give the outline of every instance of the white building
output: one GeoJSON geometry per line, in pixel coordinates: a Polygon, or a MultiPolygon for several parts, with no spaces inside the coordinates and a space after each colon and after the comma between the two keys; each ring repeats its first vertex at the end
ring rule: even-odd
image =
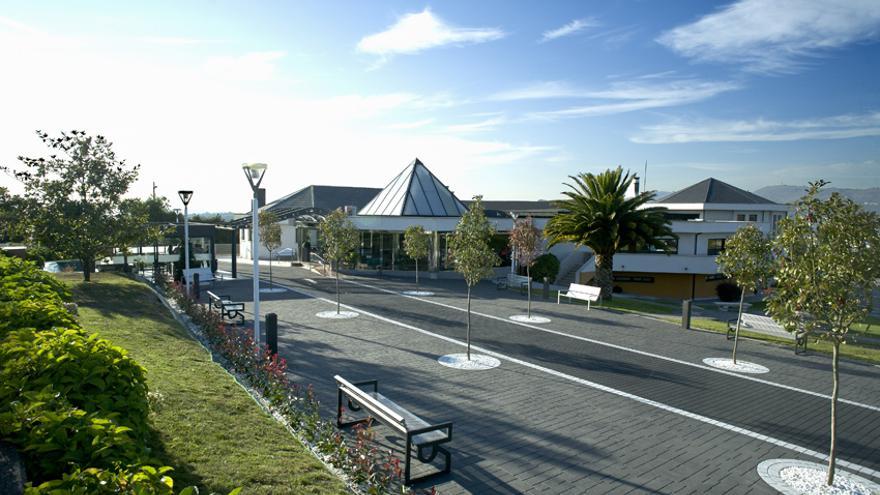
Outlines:
{"type": "MultiPolygon", "coordinates": [[[[724,249],[726,240],[745,224],[754,224],[768,235],[774,234],[777,222],[788,214],[790,208],[713,178],[709,178],[646,205],[668,208],[667,216],[672,222],[672,230],[678,237],[676,254],[668,255],[649,249],[637,253],[621,252],[615,255],[613,268],[615,285],[625,292],[662,297],[685,298],[715,297],[715,286],[724,280],[715,262],[716,255],[724,249]]],[[[594,277],[595,266],[592,257],[580,268],[578,278],[583,284],[594,277]]]]}

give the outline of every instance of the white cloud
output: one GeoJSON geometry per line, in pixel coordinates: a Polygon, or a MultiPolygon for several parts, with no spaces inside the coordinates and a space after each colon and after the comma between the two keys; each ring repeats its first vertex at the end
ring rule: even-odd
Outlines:
{"type": "Polygon", "coordinates": [[[745,64],[747,70],[759,72],[793,72],[811,58],[855,42],[876,39],[880,33],[880,4],[875,0],[740,0],[714,13],[705,16],[695,22],[677,27],[661,35],[658,41],[683,56],[703,61],[745,64]]]}
{"type": "Polygon", "coordinates": [[[675,122],[643,127],[641,133],[631,138],[632,142],[651,144],[686,143],[697,142],[763,142],[842,139],[861,137],[880,136],[880,111],[861,115],[851,114],[812,119],[781,121],[759,119],[748,121],[743,120],[719,121],[675,122]]]}
{"type": "MultiPolygon", "coordinates": [[[[411,93],[306,95],[287,85],[280,51],[264,51],[252,56],[230,56],[218,52],[208,65],[193,57],[140,56],[138,50],[118,49],[97,38],[80,39],[0,28],[0,67],[17,77],[3,79],[0,103],[5,118],[0,120],[0,165],[15,165],[17,155],[46,156],[47,150],[32,132],[37,128],[53,133],[67,129],[80,129],[109,136],[118,155],[143,166],[131,194],[143,197],[151,193],[151,182],[157,181],[160,193],[173,199],[177,189],[190,188],[196,191],[191,207],[192,211],[244,211],[248,206],[250,191],[239,170],[242,162],[264,161],[270,165],[265,184],[270,200],[309,184],[381,186],[417,155],[464,198],[502,186],[473,179],[475,173],[489,167],[539,163],[554,148],[484,136],[476,138],[439,131],[424,121],[440,118],[433,113],[456,103],[446,94],[422,95],[411,93]],[[408,132],[388,128],[389,122],[420,122],[424,127],[415,126],[408,132]],[[217,76],[241,72],[260,74],[259,81],[217,76]],[[59,73],[65,76],[63,87],[58,86],[59,73]]],[[[0,185],[16,187],[13,179],[0,174],[0,185]]]]}
{"type": "Polygon", "coordinates": [[[573,35],[590,28],[599,26],[601,24],[594,18],[585,18],[581,19],[576,19],[558,28],[544,32],[539,42],[545,42],[567,36],[573,35]]]}
{"type": "Polygon", "coordinates": [[[398,19],[396,23],[384,31],[366,36],[359,41],[357,48],[360,52],[386,57],[398,54],[412,54],[428,49],[452,44],[457,45],[481,43],[502,38],[505,34],[501,29],[485,27],[477,28],[465,28],[455,27],[445,22],[426,8],[423,12],[406,14],[398,19]]]}
{"type": "Polygon", "coordinates": [[[145,43],[158,45],[181,46],[187,46],[208,44],[217,43],[217,40],[212,40],[195,38],[183,37],[161,36],[146,36],[138,38],[141,41],[145,43]]]}
{"type": "Polygon", "coordinates": [[[387,129],[400,130],[416,129],[425,127],[435,122],[435,118],[428,118],[415,121],[401,122],[389,125],[387,129]]]}
{"type": "Polygon", "coordinates": [[[528,114],[527,118],[550,120],[564,118],[596,116],[614,114],[646,109],[677,106],[701,101],[740,87],[737,83],[721,81],[705,81],[693,79],[682,79],[657,83],[647,83],[643,80],[632,82],[616,82],[609,89],[599,90],[588,90],[578,89],[561,82],[545,82],[493,95],[491,98],[505,100],[562,98],[577,98],[595,100],[589,104],[572,106],[557,110],[533,112],[528,114]]]}
{"type": "Polygon", "coordinates": [[[499,115],[500,116],[493,116],[480,121],[462,124],[457,124],[446,126],[446,131],[454,133],[467,133],[488,131],[496,129],[500,125],[506,123],[507,119],[503,116],[499,115]]]}

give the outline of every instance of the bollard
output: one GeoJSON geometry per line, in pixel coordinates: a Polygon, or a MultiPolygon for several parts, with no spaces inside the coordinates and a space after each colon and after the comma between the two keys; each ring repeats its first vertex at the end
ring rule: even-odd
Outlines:
{"type": "Polygon", "coordinates": [[[547,277],[543,277],[543,293],[542,295],[543,299],[548,300],[549,298],[549,278],[547,277]]]}
{"type": "Polygon", "coordinates": [[[274,313],[268,313],[265,318],[266,340],[269,351],[273,354],[277,354],[278,350],[277,335],[277,315],[274,313]]]}
{"type": "Polygon", "coordinates": [[[692,303],[693,301],[689,299],[685,299],[682,303],[682,329],[690,329],[691,315],[692,303]]]}
{"type": "Polygon", "coordinates": [[[197,302],[200,298],[200,278],[198,273],[192,273],[192,296],[197,302]]]}

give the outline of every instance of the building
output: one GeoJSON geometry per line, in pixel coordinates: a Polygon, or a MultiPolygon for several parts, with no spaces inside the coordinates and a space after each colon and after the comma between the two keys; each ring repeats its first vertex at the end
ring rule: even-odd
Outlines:
{"type": "MultiPolygon", "coordinates": [[[[647,205],[667,208],[673,231],[678,237],[676,253],[668,255],[649,248],[639,252],[620,252],[614,256],[614,283],[622,292],[661,297],[682,298],[704,298],[715,297],[715,286],[726,278],[719,273],[715,258],[724,248],[726,240],[740,228],[750,223],[755,225],[769,236],[775,233],[777,223],[789,213],[790,208],[713,178],[709,178],[647,205]]],[[[588,259],[578,271],[578,279],[583,283],[590,281],[595,273],[594,260],[588,259]]]]}

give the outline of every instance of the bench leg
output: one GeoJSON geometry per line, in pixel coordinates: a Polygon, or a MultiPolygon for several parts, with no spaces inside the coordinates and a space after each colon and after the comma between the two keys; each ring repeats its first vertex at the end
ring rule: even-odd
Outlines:
{"type": "MultiPolygon", "coordinates": [[[[365,423],[369,422],[371,418],[369,416],[365,418],[346,422],[342,421],[343,413],[342,414],[343,402],[343,394],[342,390],[338,389],[337,416],[336,423],[338,428],[343,428],[357,424],[365,423]]],[[[354,410],[354,407],[350,408],[354,410]]]]}
{"type": "Polygon", "coordinates": [[[591,302],[588,298],[587,303],[588,301],[588,312],[591,308],[591,302]]]}
{"type": "Polygon", "coordinates": [[[732,337],[732,332],[734,332],[734,329],[728,327],[726,335],[726,339],[729,340],[730,340],[734,337],[732,337]]]}
{"type": "Polygon", "coordinates": [[[444,461],[444,466],[441,470],[414,478],[411,477],[410,465],[411,463],[411,445],[407,441],[407,450],[405,462],[405,477],[404,484],[409,485],[423,481],[440,475],[449,474],[451,471],[451,455],[449,451],[443,447],[436,445],[431,446],[434,451],[431,457],[432,459],[438,453],[442,454],[444,461]]]}

